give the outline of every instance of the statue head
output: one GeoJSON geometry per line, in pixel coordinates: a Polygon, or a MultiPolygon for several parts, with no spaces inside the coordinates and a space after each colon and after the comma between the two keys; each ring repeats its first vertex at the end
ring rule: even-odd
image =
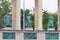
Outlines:
{"type": "Polygon", "coordinates": [[[49,16],[49,20],[54,20],[54,17],[53,16],[49,16]]]}
{"type": "Polygon", "coordinates": [[[6,15],[10,15],[10,12],[7,12],[6,15]]]}

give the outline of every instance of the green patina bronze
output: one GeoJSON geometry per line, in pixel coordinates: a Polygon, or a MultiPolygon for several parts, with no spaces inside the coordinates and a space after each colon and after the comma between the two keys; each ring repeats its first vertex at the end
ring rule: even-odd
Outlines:
{"type": "Polygon", "coordinates": [[[11,27],[11,19],[10,14],[7,13],[4,17],[4,27],[11,27]]]}
{"type": "Polygon", "coordinates": [[[53,16],[49,16],[48,23],[48,28],[54,28],[53,21],[54,23],[54,17],[53,16]]]}

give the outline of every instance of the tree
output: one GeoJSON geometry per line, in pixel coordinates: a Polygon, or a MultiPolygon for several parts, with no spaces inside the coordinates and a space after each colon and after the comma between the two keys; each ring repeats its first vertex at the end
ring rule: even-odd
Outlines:
{"type": "Polygon", "coordinates": [[[54,18],[54,27],[57,32],[58,26],[58,16],[56,11],[55,13],[51,14],[54,18]]]}
{"type": "Polygon", "coordinates": [[[45,30],[49,29],[47,28],[48,24],[49,15],[50,17],[52,15],[54,18],[54,24],[53,22],[55,30],[59,29],[58,28],[57,24],[58,25],[57,21],[58,22],[57,18],[58,18],[57,12],[53,13],[49,12],[45,10],[43,10],[43,22],[42,20],[43,24],[43,29],[45,30]]]}
{"type": "Polygon", "coordinates": [[[49,11],[43,10],[43,21],[42,19],[43,25],[43,29],[46,30],[47,30],[48,22],[49,15],[48,12],[49,11]]]}
{"type": "Polygon", "coordinates": [[[31,13],[30,15],[30,11],[32,10],[28,9],[27,9],[23,11],[23,9],[21,9],[21,27],[23,30],[23,12],[25,12],[25,17],[29,15],[32,17],[32,25],[34,28],[34,14],[31,13]]]}
{"type": "Polygon", "coordinates": [[[0,0],[1,4],[0,2],[0,28],[4,27],[3,26],[3,20],[4,16],[8,13],[6,12],[11,12],[11,2],[8,1],[10,0],[0,0]]]}

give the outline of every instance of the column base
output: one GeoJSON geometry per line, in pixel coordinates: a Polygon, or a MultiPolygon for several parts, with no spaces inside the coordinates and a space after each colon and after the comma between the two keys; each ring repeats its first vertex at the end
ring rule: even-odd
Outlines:
{"type": "Polygon", "coordinates": [[[10,27],[6,27],[2,28],[2,30],[12,30],[12,28],[10,27]]]}
{"type": "Polygon", "coordinates": [[[25,30],[33,30],[33,28],[25,28],[25,30]]]}
{"type": "Polygon", "coordinates": [[[50,30],[55,30],[55,28],[48,28],[47,30],[49,31],[50,30]]]}

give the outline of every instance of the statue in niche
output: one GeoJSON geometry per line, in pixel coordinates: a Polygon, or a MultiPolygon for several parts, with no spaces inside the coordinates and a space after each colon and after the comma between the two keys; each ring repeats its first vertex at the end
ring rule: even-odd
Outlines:
{"type": "Polygon", "coordinates": [[[25,23],[25,27],[32,27],[32,17],[30,15],[26,16],[25,20],[26,18],[25,23]]]}
{"type": "Polygon", "coordinates": [[[54,17],[53,16],[49,16],[48,23],[48,28],[54,28],[53,21],[54,23],[54,17]]]}
{"type": "Polygon", "coordinates": [[[4,19],[4,27],[11,27],[11,18],[9,13],[7,13],[4,17],[3,21],[4,19]]]}

